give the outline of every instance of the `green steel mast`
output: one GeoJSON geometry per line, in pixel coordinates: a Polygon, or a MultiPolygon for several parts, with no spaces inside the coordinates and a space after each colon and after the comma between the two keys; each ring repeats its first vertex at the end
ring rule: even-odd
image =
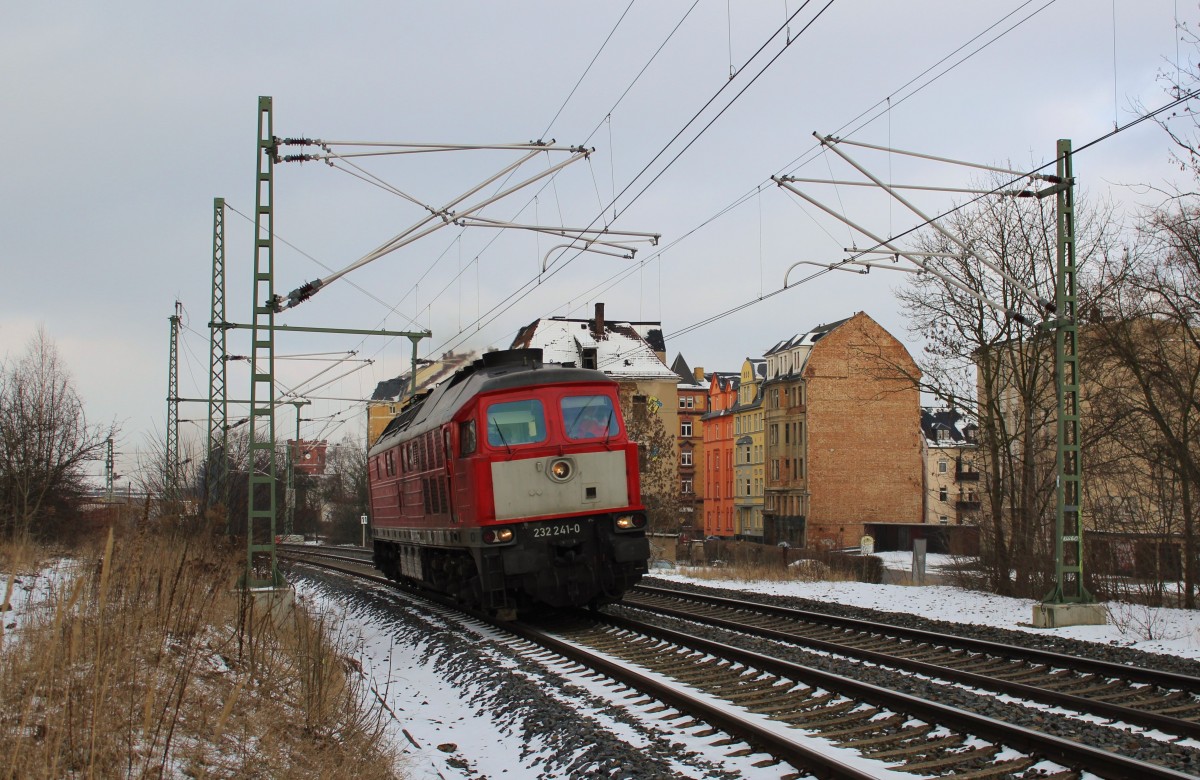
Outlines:
{"type": "Polygon", "coordinates": [[[1081,506],[1081,488],[1082,470],[1080,444],[1079,373],[1074,198],[1074,182],[1070,140],[1060,139],[1057,143],[1057,182],[1054,189],[1057,201],[1057,252],[1055,337],[1056,343],[1057,447],[1056,467],[1055,586],[1043,601],[1050,604],[1089,603],[1095,601],[1083,584],[1083,560],[1081,506]]]}
{"type": "Polygon", "coordinates": [[[210,361],[208,405],[208,438],[206,458],[206,484],[205,499],[207,508],[220,506],[225,510],[227,531],[231,528],[228,517],[228,439],[227,338],[225,299],[225,239],[224,232],[225,200],[219,197],[214,199],[212,284],[210,318],[210,361]]]}
{"type": "Polygon", "coordinates": [[[106,440],[105,475],[105,490],[106,500],[111,504],[114,497],[114,443],[111,437],[106,440]]]}
{"type": "Polygon", "coordinates": [[[178,355],[178,335],[181,318],[180,313],[182,307],[180,301],[175,301],[175,314],[169,318],[170,330],[166,434],[163,475],[163,486],[164,498],[170,501],[177,499],[179,474],[178,355]]]}
{"type": "Polygon", "coordinates": [[[275,424],[273,268],[274,264],[273,193],[273,169],[277,152],[273,131],[272,97],[259,97],[258,123],[253,291],[252,301],[251,376],[248,468],[247,567],[244,583],[247,588],[272,587],[280,584],[274,540],[276,520],[276,431],[275,424]]]}

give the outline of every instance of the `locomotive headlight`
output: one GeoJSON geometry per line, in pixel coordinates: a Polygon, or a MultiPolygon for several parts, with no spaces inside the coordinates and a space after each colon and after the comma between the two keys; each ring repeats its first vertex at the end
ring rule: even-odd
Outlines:
{"type": "Polygon", "coordinates": [[[513,537],[513,533],[511,529],[505,528],[488,529],[483,532],[482,537],[484,542],[490,544],[510,542],[513,537]]]}
{"type": "Polygon", "coordinates": [[[551,462],[548,471],[548,476],[553,480],[559,482],[566,482],[573,476],[574,470],[573,464],[571,460],[566,458],[560,458],[551,462]]]}
{"type": "Polygon", "coordinates": [[[617,529],[622,531],[627,530],[633,530],[645,526],[645,520],[644,516],[638,515],[623,515],[617,517],[615,523],[617,529]]]}

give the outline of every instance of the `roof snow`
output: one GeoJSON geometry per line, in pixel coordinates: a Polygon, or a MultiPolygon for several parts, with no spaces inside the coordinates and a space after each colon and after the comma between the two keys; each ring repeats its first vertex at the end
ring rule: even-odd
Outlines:
{"type": "Polygon", "coordinates": [[[656,330],[661,341],[661,326],[657,323],[632,323],[620,321],[605,321],[602,338],[596,339],[592,329],[592,320],[554,319],[538,319],[522,329],[512,343],[512,348],[539,348],[543,350],[543,360],[547,363],[570,363],[584,368],[584,350],[595,349],[596,368],[614,378],[625,379],[679,381],[680,377],[663,363],[647,340],[638,330],[643,330],[653,335],[656,330]]]}

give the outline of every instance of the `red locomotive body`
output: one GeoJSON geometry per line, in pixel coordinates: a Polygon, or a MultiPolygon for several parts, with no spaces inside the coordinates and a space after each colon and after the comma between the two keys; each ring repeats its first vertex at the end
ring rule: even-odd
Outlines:
{"type": "Polygon", "coordinates": [[[414,580],[470,604],[510,614],[534,605],[579,606],[615,601],[646,572],[649,551],[639,485],[637,445],[628,441],[618,405],[616,383],[598,371],[541,363],[541,349],[494,351],[406,407],[389,425],[369,454],[371,525],[375,565],[390,578],[414,580]]]}

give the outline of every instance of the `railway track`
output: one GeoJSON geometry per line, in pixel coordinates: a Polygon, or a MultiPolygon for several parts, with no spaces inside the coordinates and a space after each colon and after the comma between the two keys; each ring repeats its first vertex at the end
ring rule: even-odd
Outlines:
{"type": "Polygon", "coordinates": [[[1200,678],[1005,644],[893,626],[885,624],[661,588],[640,587],[627,594],[624,605],[820,651],[824,651],[1001,694],[1187,738],[1200,739],[1200,678]]]}
{"type": "MultiPolygon", "coordinates": [[[[547,624],[499,623],[498,627],[541,649],[542,659],[568,659],[632,689],[623,706],[643,709],[672,723],[673,727],[738,752],[761,751],[796,768],[791,777],[865,778],[870,777],[1050,778],[1061,780],[1090,776],[1114,778],[1183,778],[1191,775],[959,709],[761,654],[623,617],[588,613],[568,616],[547,624]]],[[[307,549],[286,554],[302,556],[317,565],[390,585],[395,584],[364,571],[370,564],[359,551],[307,549]]]]}

